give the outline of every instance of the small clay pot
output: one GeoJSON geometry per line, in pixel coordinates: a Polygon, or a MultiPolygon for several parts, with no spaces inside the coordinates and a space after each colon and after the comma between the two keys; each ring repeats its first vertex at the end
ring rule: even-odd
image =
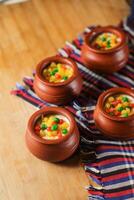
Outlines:
{"type": "Polygon", "coordinates": [[[66,159],[72,155],[76,150],[79,144],[80,137],[78,129],[74,118],[70,112],[63,108],[57,107],[46,107],[34,113],[30,118],[28,122],[25,138],[26,142],[26,144],[31,153],[40,159],[52,162],[57,162],[62,161],[66,159]],[[67,135],[59,139],[49,140],[44,139],[37,135],[34,130],[34,127],[37,121],[41,116],[43,113],[43,115],[54,114],[59,114],[64,116],[68,119],[70,124],[70,128],[69,131],[67,135]]]}
{"type": "Polygon", "coordinates": [[[61,57],[62,56],[54,56],[45,59],[38,64],[36,69],[36,73],[34,81],[34,89],[37,95],[42,99],[50,103],[57,104],[57,105],[64,104],[68,103],[80,94],[82,87],[82,79],[78,70],[76,63],[74,62],[70,59],[61,57]],[[51,62],[61,63],[66,64],[73,68],[73,75],[67,80],[63,82],[57,83],[51,83],[45,80],[45,79],[42,74],[43,69],[48,66],[51,62]]]}
{"type": "Polygon", "coordinates": [[[81,57],[86,66],[91,70],[96,72],[105,73],[109,73],[109,74],[117,71],[124,67],[126,63],[128,60],[128,54],[129,54],[127,42],[127,38],[124,32],[119,28],[112,26],[107,26],[105,27],[99,27],[94,29],[85,36],[84,43],[82,47],[82,50],[81,57]],[[121,40],[117,46],[111,49],[107,50],[100,50],[93,47],[92,44],[93,41],[99,34],[109,32],[117,35],[121,40]]]}
{"type": "Polygon", "coordinates": [[[129,139],[134,138],[134,115],[129,116],[125,118],[121,117],[113,116],[110,115],[104,111],[104,103],[106,99],[110,96],[116,95],[119,94],[125,94],[131,96],[133,99],[134,97],[134,90],[125,88],[112,88],[102,93],[99,97],[94,113],[94,118],[96,126],[102,133],[103,134],[109,137],[111,137],[117,139],[129,139]]]}

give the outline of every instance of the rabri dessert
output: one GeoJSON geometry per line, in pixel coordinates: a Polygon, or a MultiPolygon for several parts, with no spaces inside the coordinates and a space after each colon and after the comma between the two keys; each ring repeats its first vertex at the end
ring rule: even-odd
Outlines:
{"type": "Polygon", "coordinates": [[[36,134],[42,138],[48,140],[52,140],[59,139],[67,135],[69,131],[69,122],[67,118],[65,116],[57,114],[52,114],[50,115],[44,116],[42,115],[40,119],[37,122],[35,126],[35,130],[34,128],[36,134]]]}
{"type": "Polygon", "coordinates": [[[114,48],[119,44],[121,40],[118,36],[119,35],[117,35],[113,33],[107,32],[103,32],[105,33],[102,33],[97,36],[96,37],[93,41],[92,43],[92,47],[100,50],[108,50],[114,48]]]}
{"type": "Polygon", "coordinates": [[[104,110],[110,115],[120,117],[128,117],[134,114],[134,100],[131,96],[124,94],[119,94],[117,95],[108,97],[106,101],[105,100],[104,110]]]}
{"type": "Polygon", "coordinates": [[[56,83],[63,82],[69,79],[73,74],[73,70],[69,65],[65,64],[52,62],[52,63],[48,65],[48,67],[43,70],[43,75],[45,79],[49,82],[56,83]]]}

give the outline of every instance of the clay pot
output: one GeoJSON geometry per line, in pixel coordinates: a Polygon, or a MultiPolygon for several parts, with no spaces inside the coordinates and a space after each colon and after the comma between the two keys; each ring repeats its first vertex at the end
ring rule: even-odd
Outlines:
{"type": "Polygon", "coordinates": [[[117,71],[124,67],[126,63],[128,60],[128,55],[129,53],[127,43],[127,38],[124,32],[119,28],[118,28],[111,26],[107,26],[105,27],[99,27],[94,29],[85,36],[84,43],[82,47],[82,50],[81,57],[86,66],[91,70],[96,72],[105,73],[112,73],[117,71]],[[121,40],[117,46],[111,49],[107,50],[100,50],[93,47],[92,46],[92,41],[100,34],[105,32],[108,32],[116,34],[121,40]]]}
{"type": "Polygon", "coordinates": [[[71,59],[60,57],[62,56],[54,56],[45,59],[38,64],[36,69],[36,73],[34,81],[34,89],[37,95],[42,99],[50,103],[53,103],[58,105],[63,104],[65,104],[69,102],[79,95],[81,91],[82,87],[82,79],[79,72],[76,64],[71,59]],[[51,83],[46,81],[42,74],[43,69],[48,66],[51,62],[62,63],[66,64],[73,68],[74,74],[67,80],[63,82],[57,83],[51,83]]]}
{"type": "Polygon", "coordinates": [[[37,157],[44,160],[52,162],[56,162],[64,160],[71,156],[76,150],[79,144],[80,135],[74,118],[70,112],[63,108],[55,107],[46,107],[34,113],[30,118],[28,122],[25,138],[26,142],[26,144],[31,153],[37,157]],[[35,124],[42,114],[44,115],[51,114],[59,114],[63,115],[68,119],[70,123],[70,127],[69,131],[67,135],[59,139],[51,140],[47,140],[42,138],[36,134],[35,135],[34,128],[35,124]]]}
{"type": "Polygon", "coordinates": [[[102,93],[99,97],[94,113],[94,118],[96,126],[102,133],[103,134],[109,137],[112,137],[116,139],[129,139],[134,138],[134,115],[128,116],[130,117],[123,118],[115,116],[111,116],[104,111],[104,103],[108,96],[119,94],[126,94],[132,96],[134,99],[134,90],[125,88],[112,88],[102,93]]]}

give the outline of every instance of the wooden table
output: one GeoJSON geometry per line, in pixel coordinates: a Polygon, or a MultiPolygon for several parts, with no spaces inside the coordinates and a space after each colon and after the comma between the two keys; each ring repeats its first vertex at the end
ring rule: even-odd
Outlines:
{"type": "Polygon", "coordinates": [[[127,14],[129,9],[124,0],[68,0],[30,0],[25,3],[8,6],[1,5],[0,8],[0,113],[0,122],[1,124],[0,137],[0,200],[81,200],[86,199],[87,193],[84,188],[89,183],[77,157],[67,161],[62,164],[53,164],[41,161],[30,154],[25,145],[24,136],[28,118],[36,109],[31,105],[16,97],[10,95],[10,90],[14,87],[15,83],[21,81],[24,75],[30,75],[36,64],[42,59],[48,56],[55,54],[56,49],[64,45],[65,40],[71,40],[89,24],[100,24],[104,25],[109,24],[116,24],[127,14]]]}

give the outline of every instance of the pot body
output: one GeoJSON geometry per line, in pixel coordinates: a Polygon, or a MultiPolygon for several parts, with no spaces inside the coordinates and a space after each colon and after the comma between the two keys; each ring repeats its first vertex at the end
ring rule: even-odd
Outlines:
{"type": "Polygon", "coordinates": [[[54,56],[43,60],[37,65],[35,77],[34,82],[34,89],[37,95],[42,99],[50,103],[56,104],[58,105],[65,104],[69,102],[79,95],[81,91],[82,87],[82,79],[77,67],[77,65],[70,59],[65,58],[58,56],[54,56]],[[66,64],[71,65],[69,66],[73,68],[74,73],[72,77],[66,81],[61,83],[55,83],[57,84],[51,83],[49,83],[44,80],[42,76],[42,69],[52,62],[57,62],[66,64]]]}
{"type": "Polygon", "coordinates": [[[120,121],[116,121],[106,118],[100,111],[97,105],[96,108],[94,112],[94,118],[96,126],[102,133],[103,134],[109,137],[120,139],[130,139],[134,138],[134,120],[127,121],[125,122],[121,121],[120,123],[120,121]]]}
{"type": "Polygon", "coordinates": [[[119,50],[120,51],[111,52],[104,54],[106,53],[101,53],[91,51],[85,43],[82,48],[82,59],[84,63],[90,70],[101,73],[109,73],[109,74],[117,71],[121,69],[121,68],[125,66],[125,65],[128,60],[128,49],[127,45],[126,45],[119,50]]]}
{"type": "Polygon", "coordinates": [[[40,143],[35,140],[32,138],[31,137],[29,133],[29,130],[26,131],[25,140],[26,140],[26,144],[28,148],[32,154],[40,159],[51,162],[57,162],[62,161],[70,157],[76,150],[79,144],[79,133],[77,127],[75,127],[74,131],[67,140],[62,142],[58,144],[48,144],[40,143]]]}
{"type": "Polygon", "coordinates": [[[110,26],[111,27],[104,27],[96,28],[88,34],[85,38],[84,43],[82,47],[82,50],[81,57],[86,66],[93,71],[103,73],[109,73],[109,74],[117,71],[124,67],[128,59],[129,52],[127,43],[126,39],[127,40],[126,36],[121,30],[114,27],[114,28],[110,26]],[[90,43],[90,39],[96,35],[104,32],[112,32],[116,34],[118,34],[121,39],[121,41],[120,45],[114,48],[109,50],[105,50],[101,51],[102,50],[97,50],[91,47],[90,43]]]}
{"type": "Polygon", "coordinates": [[[111,116],[106,113],[105,112],[103,106],[105,101],[107,97],[112,95],[121,93],[129,95],[133,97],[134,99],[134,90],[126,88],[112,88],[102,93],[99,97],[94,113],[94,119],[96,126],[102,133],[103,134],[109,137],[111,137],[117,139],[130,139],[134,138],[134,115],[130,116],[126,118],[122,118],[111,116]]]}
{"type": "Polygon", "coordinates": [[[79,132],[75,121],[72,115],[67,110],[63,108],[53,107],[47,107],[45,108],[40,110],[34,113],[29,120],[25,136],[25,141],[28,148],[31,153],[38,158],[46,161],[53,162],[57,162],[62,161],[68,158],[75,152],[78,147],[80,138],[79,132]],[[42,138],[41,138],[34,133],[34,127],[36,122],[38,118],[42,113],[48,113],[46,114],[54,113],[52,112],[59,114],[63,114],[67,117],[70,122],[70,129],[68,135],[61,139],[53,140],[46,140],[42,138]]]}
{"type": "Polygon", "coordinates": [[[61,86],[54,86],[46,85],[46,83],[39,80],[39,79],[37,75],[35,75],[34,84],[34,89],[37,95],[42,99],[50,103],[56,104],[58,105],[62,104],[66,104],[72,100],[80,94],[82,87],[82,79],[79,73],[78,76],[73,80],[69,83],[65,85],[61,86]]]}

